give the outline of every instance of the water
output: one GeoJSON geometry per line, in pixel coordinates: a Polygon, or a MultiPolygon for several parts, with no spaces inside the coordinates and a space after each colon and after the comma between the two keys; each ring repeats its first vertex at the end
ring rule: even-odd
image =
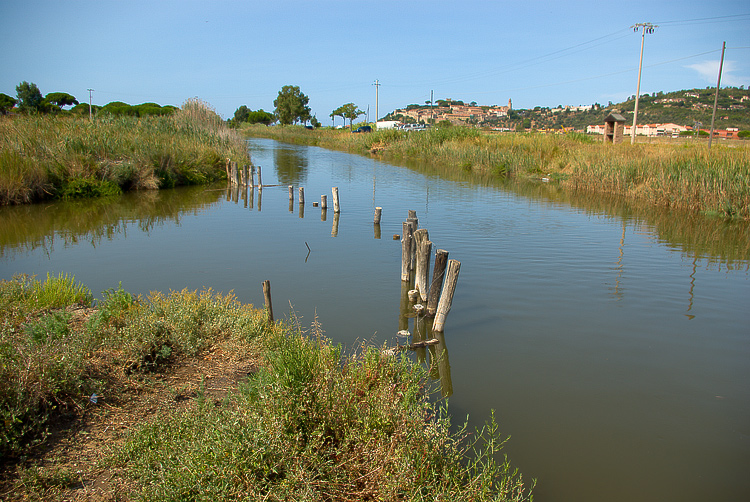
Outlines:
{"type": "Polygon", "coordinates": [[[276,318],[295,318],[307,328],[317,316],[329,338],[351,347],[361,341],[395,344],[395,333],[403,325],[400,272],[400,241],[392,239],[412,208],[434,244],[462,263],[454,302],[444,329],[453,395],[449,399],[455,423],[470,415],[470,425],[481,425],[494,409],[503,432],[512,436],[505,451],[526,478],[538,478],[536,501],[749,500],[750,496],[750,278],[750,225],[628,204],[620,200],[567,193],[552,186],[489,182],[465,172],[446,174],[424,166],[399,166],[319,148],[285,145],[268,140],[250,140],[251,153],[269,187],[249,198],[234,197],[223,187],[205,187],[126,195],[116,202],[92,201],[0,209],[0,276],[67,272],[98,293],[121,283],[131,293],[206,288],[235,293],[241,301],[263,305],[261,282],[270,279],[276,318]],[[338,186],[342,209],[338,219],[333,215],[331,189],[338,186]],[[379,240],[372,222],[375,205],[384,208],[379,240]],[[330,208],[325,215],[311,204],[326,193],[330,208]],[[306,204],[301,212],[297,200],[297,186],[305,186],[306,204]],[[287,185],[293,184],[295,200],[289,204],[287,185]]]}

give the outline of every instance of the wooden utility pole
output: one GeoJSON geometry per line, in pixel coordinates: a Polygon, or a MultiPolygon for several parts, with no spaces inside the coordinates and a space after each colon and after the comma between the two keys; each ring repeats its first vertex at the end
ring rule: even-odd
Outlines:
{"type": "Polygon", "coordinates": [[[711,147],[714,130],[715,117],[717,108],[718,98],[721,78],[723,66],[723,62],[726,44],[726,42],[723,42],[722,51],[720,62],[717,84],[713,109],[711,124],[709,139],[708,148],[710,149],[711,147]]]}
{"type": "Polygon", "coordinates": [[[381,85],[377,79],[376,79],[373,85],[376,87],[376,107],[375,124],[377,127],[378,115],[378,111],[379,91],[379,86],[381,85]]]}
{"type": "Polygon", "coordinates": [[[89,109],[90,121],[92,121],[93,120],[92,115],[92,92],[95,90],[90,88],[86,90],[88,90],[90,95],[89,105],[89,109]]]}
{"type": "Polygon", "coordinates": [[[642,40],[640,52],[640,61],[639,65],[637,89],[635,100],[634,114],[633,123],[631,131],[631,145],[635,142],[637,118],[640,92],[640,86],[642,65],[645,35],[648,31],[649,35],[655,31],[653,30],[659,26],[648,23],[638,23],[630,27],[636,32],[642,29],[642,40]]]}

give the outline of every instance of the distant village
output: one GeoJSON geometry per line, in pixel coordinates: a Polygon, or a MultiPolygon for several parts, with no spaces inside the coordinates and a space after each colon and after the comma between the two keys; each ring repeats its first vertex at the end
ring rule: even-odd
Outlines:
{"type": "MultiPolygon", "coordinates": [[[[383,121],[378,123],[379,128],[397,127],[406,124],[417,124],[434,125],[445,122],[458,126],[479,126],[496,131],[527,130],[554,133],[579,132],[589,134],[604,135],[606,127],[603,120],[604,116],[609,111],[620,113],[611,103],[606,108],[599,105],[558,106],[557,108],[543,108],[537,107],[532,110],[513,110],[511,98],[506,106],[481,106],[473,102],[467,105],[463,101],[438,100],[437,104],[413,105],[396,110],[388,115],[383,121]],[[583,112],[599,114],[590,116],[591,120],[602,120],[601,124],[590,125],[548,127],[549,122],[546,118],[583,112]]],[[[661,110],[670,109],[691,110],[698,113],[711,113],[712,104],[707,104],[704,90],[671,93],[667,95],[660,93],[647,97],[650,105],[661,110]]],[[[704,131],[709,133],[709,124],[693,121],[693,125],[683,125],[671,122],[651,122],[648,115],[644,113],[644,121],[650,122],[636,125],[636,135],[650,137],[675,137],[704,131]]],[[[718,109],[724,111],[717,119],[729,119],[725,112],[746,114],[745,110],[750,106],[750,97],[745,89],[739,88],[740,95],[729,95],[718,109]]],[[[740,139],[741,128],[736,127],[728,127],[721,129],[717,127],[713,130],[715,137],[727,139],[740,139]]],[[[632,125],[625,124],[623,132],[625,136],[631,135],[632,125]]],[[[625,111],[624,115],[629,115],[632,123],[632,111],[625,111]]]]}
{"type": "Polygon", "coordinates": [[[494,118],[499,118],[506,117],[512,109],[512,103],[509,98],[507,106],[486,106],[466,105],[459,101],[455,103],[447,100],[447,106],[442,103],[438,106],[422,107],[408,107],[404,109],[398,109],[392,114],[411,118],[417,123],[438,123],[445,120],[449,121],[452,125],[466,125],[470,123],[480,123],[489,121],[494,118]]]}

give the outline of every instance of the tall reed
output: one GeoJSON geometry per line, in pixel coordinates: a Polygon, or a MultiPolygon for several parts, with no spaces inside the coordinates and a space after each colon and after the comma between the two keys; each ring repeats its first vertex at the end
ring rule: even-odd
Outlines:
{"type": "Polygon", "coordinates": [[[101,115],[92,122],[86,118],[46,116],[21,116],[0,118],[0,205],[23,203],[52,197],[65,198],[105,195],[127,190],[152,189],[209,182],[224,177],[227,158],[244,163],[250,162],[245,141],[236,131],[230,130],[208,104],[197,100],[189,100],[174,115],[159,117],[137,117],[101,115]]]}

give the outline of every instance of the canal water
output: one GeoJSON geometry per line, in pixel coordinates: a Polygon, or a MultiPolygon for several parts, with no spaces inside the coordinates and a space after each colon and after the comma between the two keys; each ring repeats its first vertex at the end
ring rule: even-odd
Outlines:
{"type": "MultiPolygon", "coordinates": [[[[462,263],[453,305],[445,324],[444,343],[448,356],[432,374],[443,383],[454,422],[481,426],[493,410],[503,432],[511,437],[504,451],[527,479],[537,478],[537,501],[750,501],[750,224],[642,207],[619,200],[566,192],[552,185],[489,181],[468,172],[444,173],[429,166],[393,164],[324,149],[253,139],[248,142],[254,164],[262,168],[263,191],[232,193],[224,185],[129,194],[115,201],[92,201],[0,208],[0,279],[19,274],[69,273],[98,294],[119,284],[132,293],[209,288],[223,292],[234,291],[241,301],[263,306],[262,281],[270,280],[276,318],[294,319],[307,329],[316,318],[329,338],[350,348],[361,342],[394,345],[405,322],[416,333],[415,319],[405,318],[398,235],[411,209],[435,246],[462,263]],[[341,214],[332,211],[331,187],[339,187],[341,214]],[[328,197],[329,210],[311,206],[323,193],[328,197]],[[373,226],[374,207],[383,207],[380,228],[373,226]],[[297,204],[298,186],[305,189],[306,204],[297,204]],[[295,201],[289,202],[288,185],[293,185],[295,201]]],[[[430,352],[410,354],[429,363],[430,352]]]]}

